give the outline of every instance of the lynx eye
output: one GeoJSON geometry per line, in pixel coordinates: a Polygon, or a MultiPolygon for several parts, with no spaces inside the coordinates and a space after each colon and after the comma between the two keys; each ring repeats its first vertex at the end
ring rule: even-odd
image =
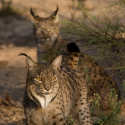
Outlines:
{"type": "Polygon", "coordinates": [[[42,79],[38,77],[33,79],[37,80],[35,81],[42,81],[42,79]]]}
{"type": "Polygon", "coordinates": [[[56,81],[57,79],[57,77],[53,77],[52,79],[51,77],[51,81],[56,81]]]}
{"type": "Polygon", "coordinates": [[[41,78],[37,78],[38,82],[39,81],[43,80],[41,78]]]}

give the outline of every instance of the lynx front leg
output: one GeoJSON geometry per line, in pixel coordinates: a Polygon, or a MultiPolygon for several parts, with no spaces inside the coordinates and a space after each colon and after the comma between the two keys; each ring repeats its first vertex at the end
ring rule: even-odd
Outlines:
{"type": "Polygon", "coordinates": [[[45,123],[42,117],[42,113],[39,111],[37,111],[33,109],[28,110],[30,109],[25,109],[26,120],[27,124],[25,125],[45,125],[45,123]]]}
{"type": "Polygon", "coordinates": [[[91,116],[90,115],[89,106],[87,100],[87,92],[86,85],[82,85],[84,86],[80,87],[77,95],[77,100],[75,105],[76,107],[77,112],[79,116],[80,125],[92,125],[91,116]]]}
{"type": "Polygon", "coordinates": [[[76,104],[77,106],[78,104],[77,109],[77,110],[79,117],[80,125],[92,125],[92,123],[90,114],[89,107],[87,101],[86,101],[82,98],[78,100],[76,104]]]}
{"type": "Polygon", "coordinates": [[[55,108],[49,112],[47,112],[49,113],[44,116],[44,120],[46,124],[47,125],[66,125],[66,119],[64,115],[64,114],[60,108],[58,109],[55,108]]]}

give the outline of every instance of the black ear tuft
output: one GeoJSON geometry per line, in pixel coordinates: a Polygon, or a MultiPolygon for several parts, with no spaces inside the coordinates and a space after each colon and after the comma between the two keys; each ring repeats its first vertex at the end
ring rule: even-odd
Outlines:
{"type": "Polygon", "coordinates": [[[76,52],[80,53],[79,47],[75,44],[77,43],[72,42],[67,44],[67,48],[69,52],[76,52]]]}
{"type": "Polygon", "coordinates": [[[24,53],[20,53],[19,56],[23,56],[22,55],[27,57],[28,55],[24,53]]]}
{"type": "Polygon", "coordinates": [[[55,12],[48,18],[52,19],[55,18],[57,14],[59,9],[57,5],[57,8],[55,12]]]}
{"type": "Polygon", "coordinates": [[[32,8],[31,6],[30,12],[33,17],[34,15],[34,11],[33,13],[32,8]]]}
{"type": "Polygon", "coordinates": [[[26,57],[27,70],[27,71],[31,71],[36,64],[32,59],[32,58],[28,56],[28,55],[24,53],[20,53],[19,56],[23,56],[22,55],[26,57]]]}
{"type": "Polygon", "coordinates": [[[57,8],[55,12],[52,14],[56,16],[58,12],[59,9],[57,5],[57,8]]]}
{"type": "Polygon", "coordinates": [[[35,19],[39,17],[39,16],[34,13],[32,9],[32,8],[31,6],[30,12],[31,14],[35,19]]]}

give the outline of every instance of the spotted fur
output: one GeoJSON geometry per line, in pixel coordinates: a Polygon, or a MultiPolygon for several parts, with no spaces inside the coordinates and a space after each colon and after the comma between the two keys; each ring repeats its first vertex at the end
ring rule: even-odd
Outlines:
{"type": "Polygon", "coordinates": [[[24,98],[24,105],[25,113],[27,121],[27,125],[66,125],[66,117],[70,114],[72,114],[76,120],[81,124],[79,125],[92,125],[92,121],[91,121],[89,108],[87,100],[87,91],[86,84],[83,78],[80,73],[73,69],[62,66],[61,65],[62,56],[61,55],[56,58],[52,63],[44,63],[38,64],[33,61],[30,57],[25,54],[20,54],[26,56],[27,68],[28,74],[27,72],[27,77],[25,93],[24,98]]]}
{"type": "MultiPolygon", "coordinates": [[[[100,107],[100,109],[104,111],[105,110],[109,110],[111,109],[110,105],[110,101],[111,89],[115,89],[116,93],[118,96],[118,100],[119,100],[121,96],[120,95],[119,89],[115,82],[114,81],[104,69],[93,59],[89,55],[82,53],[78,52],[78,46],[74,43],[72,42],[67,45],[67,48],[69,52],[69,56],[71,55],[75,56],[71,58],[75,58],[77,56],[71,53],[77,52],[78,57],[79,61],[73,59],[71,60],[72,62],[70,63],[78,62],[78,64],[76,63],[75,66],[78,65],[77,69],[83,76],[88,83],[87,82],[88,90],[88,98],[89,102],[91,100],[90,104],[93,105],[94,101],[94,95],[97,94],[99,95],[100,99],[99,103],[100,107]]],[[[65,55],[64,55],[65,57],[63,58],[67,58],[68,62],[69,61],[68,57],[65,55]]],[[[115,97],[111,99],[113,100],[115,104],[115,97]]],[[[69,65],[67,66],[74,68],[73,66],[69,65]]]]}

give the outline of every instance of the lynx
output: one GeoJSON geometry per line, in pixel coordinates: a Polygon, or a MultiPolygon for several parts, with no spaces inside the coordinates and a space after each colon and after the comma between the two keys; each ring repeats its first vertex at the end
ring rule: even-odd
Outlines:
{"type": "Polygon", "coordinates": [[[33,30],[35,38],[37,45],[37,57],[39,62],[42,62],[40,61],[44,58],[42,58],[42,54],[45,54],[48,48],[49,49],[50,49],[54,47],[57,51],[58,50],[67,44],[66,43],[66,42],[62,40],[62,39],[59,35],[59,24],[58,19],[59,21],[57,14],[58,10],[58,6],[56,10],[50,17],[44,18],[40,17],[33,12],[32,8],[31,8],[30,12],[33,17],[33,30]]]}
{"type": "MultiPolygon", "coordinates": [[[[75,68],[73,69],[77,68],[77,69],[82,75],[85,79],[87,83],[88,80],[87,86],[88,90],[88,101],[93,100],[93,101],[90,102],[91,106],[93,105],[93,102],[94,94],[98,94],[100,98],[99,104],[102,111],[106,110],[110,110],[111,109],[110,105],[110,101],[111,89],[115,91],[116,91],[117,99],[118,100],[119,100],[121,96],[120,93],[118,86],[116,84],[106,71],[93,59],[88,55],[83,53],[80,53],[80,51],[77,45],[73,42],[68,44],[67,45],[67,49],[69,52],[69,57],[66,56],[68,55],[64,55],[64,58],[67,58],[67,65],[70,67],[75,68]]],[[[115,104],[115,97],[113,97],[112,100],[115,104]]]]}
{"type": "Polygon", "coordinates": [[[36,41],[38,47],[37,48],[38,60],[41,61],[42,59],[42,55],[43,53],[45,54],[45,49],[44,49],[46,44],[48,44],[47,40],[48,38],[51,39],[49,45],[49,49],[56,49],[57,52],[58,50],[59,52],[60,48],[65,48],[60,51],[64,54],[63,55],[62,65],[65,65],[72,68],[76,69],[80,72],[87,82],[88,76],[90,77],[87,85],[88,93],[88,99],[90,103],[92,105],[93,105],[93,101],[90,102],[94,97],[94,94],[98,94],[100,98],[99,105],[100,105],[100,109],[104,111],[107,110],[109,110],[111,108],[109,104],[109,95],[111,95],[111,89],[115,89],[118,96],[118,99],[120,99],[120,93],[118,88],[116,84],[106,71],[92,58],[88,55],[84,53],[81,53],[78,47],[75,43],[70,43],[67,45],[66,42],[62,40],[59,34],[59,29],[57,11],[58,13],[58,6],[57,9],[50,17],[46,18],[44,18],[40,17],[33,12],[31,8],[31,10],[30,12],[34,19],[34,29],[33,29],[36,41]],[[46,39],[43,37],[46,32],[46,39]],[[87,68],[88,70],[87,74],[85,77],[86,71],[87,68]],[[67,50],[66,51],[66,46],[67,46],[67,50]],[[43,49],[44,51],[42,53],[43,49]],[[49,25],[52,24],[51,26],[49,25]],[[54,39],[51,38],[53,38],[54,36],[54,39]],[[52,27],[53,25],[53,29],[52,27]],[[39,34],[38,32],[39,30],[39,34]]]}
{"type": "Polygon", "coordinates": [[[76,118],[80,124],[81,125],[92,125],[92,121],[91,121],[89,108],[87,100],[87,91],[86,84],[82,76],[74,69],[62,66],[61,65],[62,56],[60,55],[51,63],[36,63],[28,56],[23,53],[19,55],[23,55],[26,56],[27,70],[27,76],[25,93],[24,98],[24,105],[25,113],[27,121],[27,125],[66,125],[66,118],[69,114],[70,113],[74,116],[75,120],[76,118]]]}

